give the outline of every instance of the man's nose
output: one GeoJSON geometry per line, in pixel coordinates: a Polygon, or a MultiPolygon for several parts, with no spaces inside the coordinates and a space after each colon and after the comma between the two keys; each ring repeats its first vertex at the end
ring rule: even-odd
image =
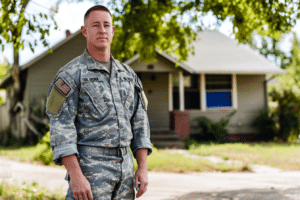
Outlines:
{"type": "Polygon", "coordinates": [[[99,30],[102,34],[102,32],[106,32],[104,26],[105,25],[101,25],[99,26],[99,30]]]}

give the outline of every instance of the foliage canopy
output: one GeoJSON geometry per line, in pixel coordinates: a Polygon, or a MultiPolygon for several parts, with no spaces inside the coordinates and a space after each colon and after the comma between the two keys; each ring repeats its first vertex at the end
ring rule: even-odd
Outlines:
{"type": "MultiPolygon", "coordinates": [[[[185,1],[177,0],[117,0],[110,1],[108,6],[112,11],[116,28],[115,38],[112,47],[112,53],[118,59],[123,60],[127,58],[131,58],[135,53],[139,53],[143,61],[149,61],[155,59],[155,50],[163,51],[176,57],[179,61],[187,59],[190,52],[193,52],[192,41],[196,40],[196,32],[205,28],[202,22],[202,17],[206,15],[210,12],[218,19],[218,25],[228,17],[229,17],[233,24],[233,32],[236,38],[241,42],[250,42],[252,37],[252,33],[256,32],[261,35],[266,35],[276,39],[280,38],[281,34],[289,31],[295,24],[300,15],[297,11],[300,3],[294,0],[258,0],[254,1],[250,0],[233,0],[229,1],[223,0],[214,1],[208,0],[189,0],[185,1]]],[[[49,45],[45,37],[49,34],[50,22],[46,20],[51,16],[44,13],[33,15],[26,14],[25,10],[26,6],[30,0],[2,0],[0,10],[0,44],[4,49],[4,42],[14,44],[14,49],[15,55],[21,48],[24,49],[24,43],[28,43],[32,51],[39,41],[45,46],[49,45]],[[28,41],[21,37],[22,30],[25,30],[28,35],[35,33],[40,33],[40,38],[33,41],[28,41]]],[[[58,0],[55,2],[58,4],[64,0],[58,0]]],[[[73,2],[80,2],[83,0],[73,0],[73,2]]],[[[52,18],[56,28],[56,22],[52,18]]]]}
{"type": "Polygon", "coordinates": [[[300,132],[300,122],[299,124],[300,116],[300,55],[300,44],[298,39],[294,33],[293,46],[291,52],[291,61],[290,65],[286,69],[287,73],[278,76],[277,79],[279,83],[275,86],[271,86],[269,94],[271,98],[271,100],[277,104],[276,108],[272,108],[275,115],[277,117],[276,122],[279,124],[278,137],[286,141],[287,141],[289,137],[293,135],[297,136],[300,132]]]}

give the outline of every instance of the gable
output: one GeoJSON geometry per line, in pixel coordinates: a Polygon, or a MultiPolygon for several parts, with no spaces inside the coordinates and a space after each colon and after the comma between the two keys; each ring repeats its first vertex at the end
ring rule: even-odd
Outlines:
{"type": "Polygon", "coordinates": [[[182,68],[178,67],[175,67],[175,64],[161,55],[162,54],[157,53],[157,61],[155,62],[147,63],[147,64],[142,62],[137,58],[133,60],[135,61],[129,62],[124,62],[127,64],[136,72],[177,72],[182,68]]]}

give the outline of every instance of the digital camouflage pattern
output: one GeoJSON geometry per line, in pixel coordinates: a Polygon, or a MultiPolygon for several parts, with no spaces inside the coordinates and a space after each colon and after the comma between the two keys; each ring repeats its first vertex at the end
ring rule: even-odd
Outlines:
{"type": "MultiPolygon", "coordinates": [[[[145,105],[142,100],[142,94],[143,89],[141,81],[129,66],[123,64],[111,57],[112,62],[111,75],[106,68],[92,58],[85,49],[83,54],[74,59],[59,70],[50,87],[48,94],[47,107],[46,112],[50,118],[50,133],[51,145],[53,152],[53,159],[56,164],[62,165],[61,158],[75,154],[80,157],[78,150],[77,145],[81,145],[112,148],[130,146],[133,153],[140,148],[148,148],[148,156],[152,151],[152,145],[150,141],[150,129],[145,105]],[[59,79],[65,83],[64,87],[69,88],[68,93],[58,93],[54,83],[59,79]]],[[[126,158],[129,154],[125,155],[122,165],[128,162],[126,158]]],[[[83,164],[85,160],[79,162],[83,164]]],[[[111,165],[116,162],[111,162],[111,165]]]]}
{"type": "MultiPolygon", "coordinates": [[[[98,153],[89,148],[83,148],[84,151],[80,151],[79,163],[81,167],[82,172],[89,182],[91,186],[93,193],[93,200],[101,200],[105,199],[110,200],[112,199],[117,200],[131,200],[135,198],[133,186],[134,172],[134,167],[132,158],[132,154],[128,151],[126,155],[123,156],[123,158],[119,157],[99,155],[98,153]]],[[[66,200],[74,200],[74,197],[70,186],[67,192],[66,200]]]]}

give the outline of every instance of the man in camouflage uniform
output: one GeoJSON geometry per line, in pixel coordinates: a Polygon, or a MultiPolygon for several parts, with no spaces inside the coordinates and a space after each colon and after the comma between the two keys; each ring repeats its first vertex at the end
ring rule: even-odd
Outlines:
{"type": "Polygon", "coordinates": [[[152,151],[149,124],[146,111],[147,103],[143,90],[142,83],[130,67],[114,59],[110,53],[110,46],[115,29],[112,25],[112,19],[109,10],[102,6],[94,6],[87,11],[84,18],[85,25],[81,27],[82,33],[87,40],[87,48],[82,55],[74,59],[59,70],[50,87],[48,95],[46,112],[50,118],[50,136],[54,163],[66,166],[68,173],[65,179],[69,181],[69,188],[65,199],[88,200],[108,199],[121,200],[130,200],[135,198],[134,186],[136,189],[140,181],[140,188],[136,196],[140,197],[146,190],[148,184],[147,175],[147,157],[152,151]],[[138,169],[134,175],[132,155],[129,150],[129,145],[138,163],[138,169]]]}

